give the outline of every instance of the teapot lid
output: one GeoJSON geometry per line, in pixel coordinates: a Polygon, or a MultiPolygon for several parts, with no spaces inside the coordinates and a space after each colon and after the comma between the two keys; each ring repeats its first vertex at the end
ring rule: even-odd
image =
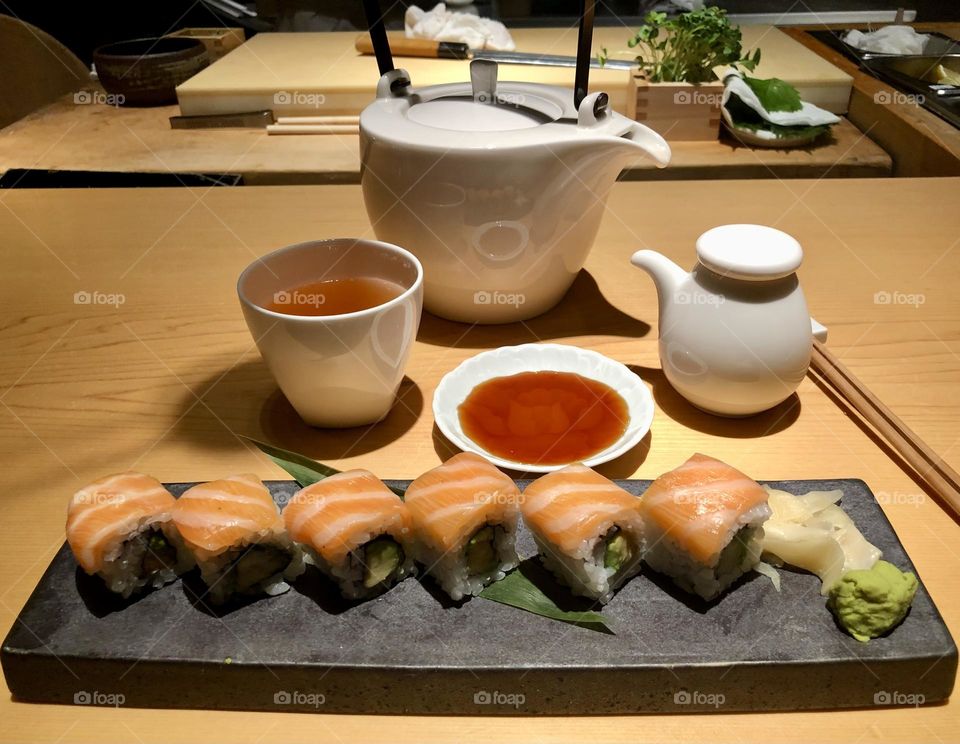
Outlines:
{"type": "Polygon", "coordinates": [[[497,63],[489,60],[472,60],[470,68],[471,82],[437,85],[415,91],[406,72],[397,70],[386,73],[377,86],[377,100],[361,112],[361,131],[377,138],[405,144],[438,149],[483,149],[540,144],[582,137],[586,134],[621,137],[631,130],[633,123],[610,109],[608,96],[596,92],[583,101],[579,109],[574,106],[572,91],[558,87],[533,83],[501,82],[497,80],[497,63]]]}
{"type": "Polygon", "coordinates": [[[731,224],[712,228],[698,238],[696,248],[699,261],[708,268],[722,275],[747,280],[769,280],[785,277],[795,272],[802,262],[802,249],[798,241],[786,233],[771,227],[752,224],[731,224]]]}

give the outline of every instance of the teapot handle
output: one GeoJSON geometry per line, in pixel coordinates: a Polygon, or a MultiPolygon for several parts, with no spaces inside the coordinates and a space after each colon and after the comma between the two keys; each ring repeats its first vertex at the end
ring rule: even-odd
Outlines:
{"type": "Polygon", "coordinates": [[[606,122],[610,115],[609,98],[607,94],[603,92],[597,92],[584,98],[578,109],[578,127],[585,128],[589,128],[598,126],[606,122]]]}
{"type": "Polygon", "coordinates": [[[412,90],[410,76],[405,69],[394,69],[382,75],[377,85],[376,95],[378,99],[395,98],[403,98],[412,95],[412,90]]]}

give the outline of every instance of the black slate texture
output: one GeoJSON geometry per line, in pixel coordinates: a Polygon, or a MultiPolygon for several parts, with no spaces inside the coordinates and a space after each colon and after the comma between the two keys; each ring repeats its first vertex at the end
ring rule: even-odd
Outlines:
{"type": "MultiPolygon", "coordinates": [[[[2,647],[2,664],[8,687],[16,700],[52,703],[288,711],[487,715],[676,713],[821,709],[934,703],[949,697],[957,671],[957,648],[922,582],[910,613],[900,628],[865,645],[842,633],[827,610],[815,576],[783,569],[780,594],[766,577],[752,575],[714,603],[705,603],[675,588],[668,579],[646,571],[626,585],[603,611],[614,631],[612,635],[563,624],[479,598],[453,604],[428,580],[407,580],[379,598],[357,605],[340,600],[335,587],[310,568],[289,593],[213,611],[196,601],[194,576],[128,601],[120,600],[78,569],[66,545],[57,554],[13,626],[2,647]]],[[[770,482],[795,494],[814,489],[843,489],[843,507],[888,560],[904,569],[915,570],[867,485],[859,480],[770,482]]],[[[522,563],[522,569],[565,609],[589,609],[554,583],[533,558],[522,563]]],[[[298,487],[291,481],[267,483],[281,505],[298,487]]],[[[534,556],[532,540],[524,529],[518,541],[522,558],[534,556]]],[[[620,481],[628,491],[642,493],[649,481],[620,481]]],[[[193,484],[171,484],[177,495],[193,484]]]]}

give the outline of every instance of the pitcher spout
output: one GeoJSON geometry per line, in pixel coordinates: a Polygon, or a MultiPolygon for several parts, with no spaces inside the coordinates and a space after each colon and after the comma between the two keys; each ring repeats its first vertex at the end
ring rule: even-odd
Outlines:
{"type": "Polygon", "coordinates": [[[671,303],[682,283],[688,278],[689,274],[667,257],[655,251],[644,249],[634,253],[630,260],[633,265],[643,270],[651,276],[657,289],[661,314],[671,303]]]}

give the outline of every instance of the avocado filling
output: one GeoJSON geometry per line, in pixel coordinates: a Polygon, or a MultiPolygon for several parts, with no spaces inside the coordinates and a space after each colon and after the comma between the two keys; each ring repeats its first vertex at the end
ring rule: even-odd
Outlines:
{"type": "Polygon", "coordinates": [[[177,553],[175,547],[171,544],[160,530],[151,530],[146,537],[146,546],[141,563],[141,576],[151,576],[165,569],[172,569],[177,563],[177,553]]]}
{"type": "Polygon", "coordinates": [[[633,556],[633,550],[629,540],[619,529],[614,529],[607,538],[603,558],[604,567],[608,569],[612,569],[616,572],[629,563],[633,556]]]}
{"type": "Polygon", "coordinates": [[[388,580],[393,576],[404,559],[404,552],[401,546],[392,538],[388,536],[381,536],[367,543],[364,549],[364,565],[363,586],[368,589],[388,580]]]}
{"type": "Polygon", "coordinates": [[[745,526],[738,530],[722,552],[715,570],[715,574],[718,578],[732,574],[740,574],[743,570],[743,565],[748,557],[749,545],[754,536],[755,528],[750,526],[745,526]]]}
{"type": "Polygon", "coordinates": [[[470,575],[483,575],[488,574],[495,570],[499,563],[496,547],[496,528],[490,525],[486,525],[478,530],[468,541],[465,550],[465,561],[470,575]]]}
{"type": "Polygon", "coordinates": [[[234,574],[237,591],[243,591],[259,584],[282,571],[289,565],[291,558],[290,554],[286,551],[270,545],[257,545],[247,550],[230,567],[229,572],[234,574]]]}

